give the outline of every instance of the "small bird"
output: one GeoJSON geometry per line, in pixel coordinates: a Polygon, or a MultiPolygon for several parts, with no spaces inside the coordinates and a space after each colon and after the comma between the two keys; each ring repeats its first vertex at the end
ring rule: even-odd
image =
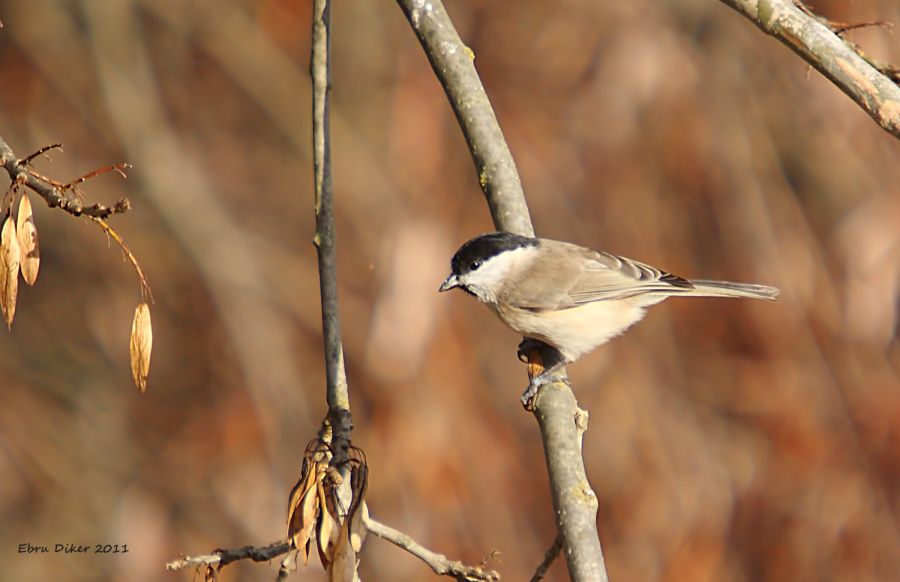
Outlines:
{"type": "Polygon", "coordinates": [[[688,280],[634,260],[560,241],[526,237],[504,232],[493,232],[475,237],[461,246],[451,260],[451,272],[439,288],[440,293],[458,287],[486,304],[507,326],[526,337],[549,344],[561,354],[564,360],[532,379],[521,399],[526,406],[542,385],[555,381],[552,372],[620,334],[642,318],[647,308],[671,296],[712,297],[740,297],[773,300],[779,295],[779,289],[763,285],[705,280],[688,280]]]}

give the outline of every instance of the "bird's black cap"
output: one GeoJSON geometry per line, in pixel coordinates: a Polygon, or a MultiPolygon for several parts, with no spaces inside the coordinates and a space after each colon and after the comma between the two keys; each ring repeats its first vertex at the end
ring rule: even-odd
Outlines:
{"type": "Polygon", "coordinates": [[[494,232],[477,236],[463,244],[452,258],[451,263],[452,273],[458,275],[471,270],[472,263],[482,262],[503,252],[519,248],[533,247],[539,244],[537,239],[504,232],[494,232]]]}

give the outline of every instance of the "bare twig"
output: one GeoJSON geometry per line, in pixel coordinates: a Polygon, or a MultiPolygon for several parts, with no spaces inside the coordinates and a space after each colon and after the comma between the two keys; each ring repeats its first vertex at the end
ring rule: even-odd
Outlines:
{"type": "MultiPolygon", "coordinates": [[[[313,7],[312,38],[310,73],[313,83],[312,115],[313,123],[314,205],[316,220],[314,243],[317,247],[326,371],[326,398],[329,409],[321,430],[329,435],[325,445],[327,456],[340,481],[341,464],[348,465],[351,446],[349,434],[352,429],[348,388],[344,366],[337,293],[335,239],[328,94],[330,89],[330,39],[331,7],[330,0],[314,0],[313,7]]],[[[276,542],[263,548],[247,547],[236,550],[219,550],[209,555],[183,558],[167,564],[167,569],[177,569],[192,566],[214,566],[218,569],[236,559],[250,558],[256,561],[265,561],[290,552],[292,540],[276,542]]],[[[356,559],[353,555],[337,564],[333,557],[330,565],[324,564],[328,568],[333,580],[356,580],[356,559]]],[[[352,479],[343,479],[344,485],[338,485],[340,501],[347,507],[360,506],[361,499],[353,498],[352,479]]],[[[290,555],[282,561],[276,580],[284,580],[291,571],[292,561],[290,555]]],[[[345,555],[352,551],[348,542],[341,547],[345,555]]],[[[325,512],[324,492],[318,511],[325,512]]],[[[306,477],[303,475],[295,488],[303,486],[306,477]]],[[[350,519],[350,514],[337,517],[350,519]]],[[[309,531],[303,545],[309,539],[309,531]]],[[[328,538],[322,540],[327,546],[328,538]]],[[[309,469],[304,462],[304,471],[309,469]]]]}
{"type": "Polygon", "coordinates": [[[232,562],[244,559],[249,559],[255,562],[265,562],[287,553],[290,548],[289,542],[285,540],[280,540],[263,547],[245,546],[240,548],[216,550],[210,555],[186,556],[171,561],[166,564],[166,570],[177,570],[194,567],[211,566],[219,569],[232,562]]]}
{"type": "Polygon", "coordinates": [[[81,202],[66,195],[68,185],[62,184],[40,175],[32,170],[29,165],[33,158],[51,149],[61,147],[57,144],[43,148],[34,154],[22,159],[18,158],[6,142],[0,137],[0,163],[7,172],[12,181],[23,184],[41,196],[50,207],[57,207],[74,216],[88,216],[94,218],[105,219],[114,214],[125,212],[130,209],[130,203],[126,198],[122,198],[112,206],[97,204],[86,206],[81,202]]]}
{"type": "Polygon", "coordinates": [[[128,178],[124,170],[131,168],[131,164],[123,163],[108,166],[94,170],[82,176],[63,185],[61,189],[66,190],[75,189],[77,185],[100,175],[111,172],[115,172],[123,178],[128,178]]]}
{"type": "MultiPolygon", "coordinates": [[[[45,146],[23,159],[18,162],[23,165],[28,165],[34,159],[42,155],[51,150],[56,149],[62,152],[62,144],[58,143],[45,146]]],[[[45,156],[49,161],[49,155],[45,156]]]]}
{"type": "Polygon", "coordinates": [[[900,87],[897,83],[897,68],[877,62],[862,53],[856,46],[842,38],[825,22],[810,11],[800,2],[793,0],[720,0],[750,20],[762,30],[785,44],[842,90],[864,110],[883,128],[896,137],[900,139],[900,87]]]}
{"type": "Polygon", "coordinates": [[[336,274],[335,229],[333,209],[333,182],[331,168],[330,128],[328,94],[330,89],[330,41],[331,9],[329,0],[316,0],[314,4],[311,73],[313,84],[313,147],[316,229],[314,241],[317,248],[322,310],[328,406],[332,408],[350,409],[349,397],[344,364],[338,305],[336,274]]]}
{"type": "Polygon", "coordinates": [[[889,30],[893,28],[893,24],[885,21],[865,21],[849,23],[845,22],[832,21],[828,20],[829,27],[838,35],[854,30],[871,27],[875,27],[884,28],[889,30]]]}
{"type": "Polygon", "coordinates": [[[128,247],[123,238],[103,219],[95,217],[89,216],[89,218],[100,226],[103,231],[119,245],[125,257],[135,270],[140,280],[142,299],[153,302],[153,296],[145,275],[137,259],[128,247]]]}
{"type": "MultiPolygon", "coordinates": [[[[369,531],[416,556],[430,566],[437,574],[449,576],[468,581],[490,581],[499,580],[499,574],[492,570],[485,569],[483,565],[475,566],[467,566],[458,561],[453,561],[422,546],[409,536],[368,516],[365,521],[369,531]]],[[[289,540],[280,540],[263,547],[249,546],[232,549],[219,549],[210,554],[193,556],[185,556],[166,563],[166,570],[177,570],[209,566],[219,569],[235,561],[247,559],[257,562],[265,562],[289,553],[290,547],[289,540]]],[[[289,566],[287,558],[282,564],[279,571],[289,572],[289,566]]]]}
{"type": "MultiPolygon", "coordinates": [[[[351,447],[349,434],[353,427],[342,345],[336,271],[335,222],[333,207],[333,181],[331,164],[329,91],[331,87],[330,54],[331,26],[331,0],[313,0],[311,59],[314,186],[314,205],[316,220],[314,243],[317,249],[326,377],[326,399],[329,408],[327,418],[333,429],[330,465],[345,477],[352,476],[350,460],[347,454],[351,447]]],[[[344,513],[331,512],[327,514],[337,521],[338,530],[342,532],[336,545],[325,544],[326,548],[334,548],[332,555],[320,548],[320,557],[329,572],[331,580],[357,580],[357,555],[364,538],[364,531],[355,546],[350,540],[349,530],[352,525],[354,511],[344,513]]],[[[343,478],[334,488],[338,504],[345,508],[359,507],[366,488],[354,489],[351,479],[343,478]]],[[[320,506],[323,517],[327,508],[320,506]]]]}
{"type": "Polygon", "coordinates": [[[531,577],[531,582],[538,582],[544,578],[549,568],[559,555],[563,545],[563,540],[561,535],[557,535],[553,543],[547,551],[542,561],[536,569],[535,574],[531,577]]]}
{"type": "Polygon", "coordinates": [[[445,556],[431,551],[419,544],[409,536],[371,518],[367,518],[366,523],[369,532],[396,545],[422,560],[438,575],[454,577],[461,581],[492,581],[501,579],[496,571],[484,569],[483,565],[475,566],[467,566],[458,561],[451,561],[445,556]]]}
{"type": "MultiPolygon", "coordinates": [[[[398,0],[426,53],[434,71],[445,90],[466,138],[497,229],[532,236],[534,231],[516,168],[488,99],[474,66],[471,50],[462,43],[441,1],[398,0]]],[[[608,579],[596,525],[597,500],[587,481],[581,451],[581,432],[575,422],[580,413],[574,395],[566,382],[557,382],[544,387],[535,400],[534,409],[542,433],[558,530],[563,537],[570,576],[573,580],[594,582],[608,579]]],[[[541,362],[552,356],[549,345],[529,352],[529,357],[541,362]]]]}

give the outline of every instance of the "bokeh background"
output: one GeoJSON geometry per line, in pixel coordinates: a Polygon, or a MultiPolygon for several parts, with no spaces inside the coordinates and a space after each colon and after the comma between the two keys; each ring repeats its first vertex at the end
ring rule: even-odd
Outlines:
{"type": "MultiPolygon", "coordinates": [[[[583,2],[449,2],[448,10],[471,49],[521,172],[538,234],[628,255],[685,276],[755,281],[782,287],[779,303],[676,299],[653,309],[641,325],[570,368],[576,393],[591,417],[583,447],[589,476],[600,501],[599,527],[613,581],[891,580],[900,573],[900,342],[900,143],[782,45],[716,0],[583,2]]],[[[33,200],[44,258],[36,287],[22,289],[12,332],[0,331],[0,575],[3,580],[192,580],[191,572],[165,573],[162,564],[178,555],[273,541],[285,535],[286,504],[304,450],[325,412],[317,277],[313,244],[308,1],[4,0],[0,10],[0,133],[21,157],[51,142],[66,146],[36,169],[64,181],[117,161],[135,164],[126,182],[111,174],[86,184],[89,202],[131,198],[134,209],[110,221],[140,259],[153,289],[154,350],[149,391],[140,396],[129,378],[128,336],[140,289],[133,272],[97,227],[33,200]],[[124,555],[19,555],[21,544],[128,544],[124,555]]],[[[436,292],[459,243],[492,227],[461,132],[416,40],[394,2],[335,2],[333,132],[341,308],[357,443],[370,463],[369,505],[374,515],[441,553],[475,564],[494,549],[505,580],[528,579],[555,535],[537,423],[517,403],[527,376],[514,354],[518,339],[466,295],[436,292]]],[[[363,551],[361,573],[367,580],[426,580],[433,576],[423,563],[373,537],[363,551]]],[[[900,20],[896,0],[818,1],[817,10],[837,21],[900,20]]],[[[888,30],[870,27],[850,35],[875,57],[900,63],[900,40],[888,30]]],[[[221,580],[272,580],[275,563],[229,565],[221,580]]],[[[325,579],[316,559],[296,578],[325,579]]],[[[558,561],[547,579],[565,580],[565,565],[558,561]]]]}

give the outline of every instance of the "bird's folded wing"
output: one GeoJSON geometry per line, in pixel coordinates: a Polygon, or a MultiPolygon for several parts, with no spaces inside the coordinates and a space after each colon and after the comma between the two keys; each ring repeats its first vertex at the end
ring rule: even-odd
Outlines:
{"type": "MultiPolygon", "coordinates": [[[[640,262],[610,254],[579,248],[583,261],[545,261],[547,273],[532,273],[527,283],[518,285],[514,292],[504,298],[507,303],[518,308],[538,311],[568,308],[595,301],[621,299],[647,293],[676,293],[688,291],[694,287],[689,281],[640,262]]],[[[535,270],[541,269],[540,265],[535,265],[535,270]]]]}
{"type": "Polygon", "coordinates": [[[593,252],[594,260],[586,261],[586,267],[581,277],[573,284],[568,293],[575,305],[601,300],[620,299],[646,293],[675,293],[687,291],[693,288],[692,284],[685,279],[640,262],[607,253],[593,252]]]}

